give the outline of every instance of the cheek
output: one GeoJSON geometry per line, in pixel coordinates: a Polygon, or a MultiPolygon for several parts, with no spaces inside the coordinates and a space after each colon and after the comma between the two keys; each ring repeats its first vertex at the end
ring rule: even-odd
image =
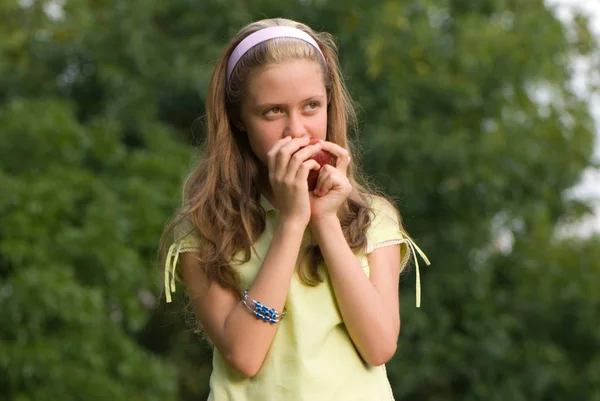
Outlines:
{"type": "Polygon", "coordinates": [[[254,154],[265,164],[267,163],[267,154],[272,147],[281,136],[281,129],[278,130],[274,123],[270,123],[254,124],[248,128],[249,143],[254,154]]]}
{"type": "Polygon", "coordinates": [[[317,136],[321,139],[326,139],[327,135],[327,128],[328,116],[326,112],[322,113],[324,114],[319,114],[315,119],[311,130],[317,136]]]}

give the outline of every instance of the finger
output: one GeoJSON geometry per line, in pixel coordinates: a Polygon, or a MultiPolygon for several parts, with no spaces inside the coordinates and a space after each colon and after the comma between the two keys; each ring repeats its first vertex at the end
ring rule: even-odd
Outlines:
{"type": "Polygon", "coordinates": [[[351,161],[350,152],[346,149],[332,142],[327,141],[323,141],[323,150],[329,151],[332,154],[337,158],[336,166],[334,166],[345,174],[349,165],[351,161]]]}
{"type": "Polygon", "coordinates": [[[327,192],[323,190],[325,189],[325,182],[329,179],[332,174],[332,170],[336,169],[335,168],[335,167],[328,165],[324,165],[320,170],[315,189],[315,192],[321,196],[325,194],[327,192]]]}
{"type": "MultiPolygon", "coordinates": [[[[322,145],[319,143],[307,146],[297,151],[293,154],[289,163],[287,167],[287,175],[290,177],[295,177],[299,168],[305,160],[306,161],[311,156],[317,153],[321,149],[322,145]]],[[[319,163],[315,161],[316,164],[319,165],[319,163]]]]}
{"type": "Polygon", "coordinates": [[[282,146],[277,154],[277,160],[276,158],[275,168],[279,177],[285,177],[288,170],[288,165],[293,154],[297,151],[302,147],[306,146],[309,142],[309,137],[303,137],[301,138],[295,138],[291,140],[287,143],[282,146]]]}
{"type": "Polygon", "coordinates": [[[335,187],[335,182],[334,177],[333,175],[329,175],[321,184],[318,188],[317,186],[318,193],[317,191],[318,196],[322,197],[324,196],[335,187]]]}
{"type": "Polygon", "coordinates": [[[297,170],[295,179],[301,182],[306,182],[309,174],[311,170],[319,170],[321,167],[319,163],[312,159],[310,159],[301,163],[301,164],[297,170]]]}
{"type": "Polygon", "coordinates": [[[293,138],[287,136],[279,140],[274,144],[267,154],[267,164],[269,172],[274,172],[276,167],[277,156],[281,148],[293,138]]]}

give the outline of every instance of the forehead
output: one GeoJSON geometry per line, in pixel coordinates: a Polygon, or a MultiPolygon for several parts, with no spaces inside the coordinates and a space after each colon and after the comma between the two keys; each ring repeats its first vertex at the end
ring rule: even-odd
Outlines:
{"type": "Polygon", "coordinates": [[[291,103],[305,99],[314,96],[322,96],[326,95],[326,90],[321,65],[314,61],[305,59],[296,59],[277,64],[272,64],[262,67],[251,72],[248,77],[247,90],[246,97],[248,101],[255,103],[291,103]]]}

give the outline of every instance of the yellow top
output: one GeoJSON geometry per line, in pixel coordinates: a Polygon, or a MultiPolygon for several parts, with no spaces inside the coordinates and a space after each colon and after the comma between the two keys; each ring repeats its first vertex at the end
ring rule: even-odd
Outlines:
{"type": "MultiPolygon", "coordinates": [[[[376,367],[366,365],[357,351],[346,329],[336,301],[329,277],[325,273],[325,281],[316,287],[309,287],[302,283],[295,274],[292,279],[285,305],[287,315],[277,324],[278,328],[262,367],[255,377],[247,379],[233,371],[215,347],[213,357],[213,371],[211,376],[209,401],[335,401],[388,401],[394,399],[384,365],[376,367]]],[[[367,251],[355,253],[368,277],[370,270],[366,255],[378,247],[400,244],[402,268],[406,265],[412,252],[417,270],[417,307],[420,301],[419,271],[415,251],[429,264],[427,258],[408,236],[402,232],[391,205],[386,201],[376,198],[373,204],[374,218],[367,232],[368,245],[367,251]]],[[[262,196],[261,203],[266,212],[266,228],[254,245],[256,252],[247,263],[236,268],[239,273],[243,290],[250,287],[258,272],[277,226],[278,211],[262,196]]],[[[165,284],[167,292],[167,302],[171,301],[171,292],[175,291],[175,278],[178,255],[182,252],[197,250],[198,243],[191,226],[177,230],[165,267],[165,284]]]]}

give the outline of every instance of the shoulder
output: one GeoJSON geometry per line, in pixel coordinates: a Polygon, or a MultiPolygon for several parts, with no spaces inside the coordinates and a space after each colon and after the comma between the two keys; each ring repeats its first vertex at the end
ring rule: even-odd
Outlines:
{"type": "Polygon", "coordinates": [[[175,291],[175,280],[183,280],[179,270],[180,266],[180,255],[184,253],[195,252],[201,252],[201,244],[198,232],[192,221],[190,216],[180,217],[177,220],[173,229],[173,240],[168,250],[164,263],[164,284],[166,292],[166,299],[167,303],[172,302],[171,293],[175,291]]]}
{"type": "Polygon", "coordinates": [[[369,195],[369,205],[371,209],[371,226],[375,227],[382,223],[386,222],[400,226],[401,221],[400,214],[396,206],[389,200],[381,196],[373,195],[369,195]]]}
{"type": "Polygon", "coordinates": [[[200,238],[197,229],[194,225],[192,221],[191,216],[186,216],[181,218],[179,222],[175,226],[173,230],[173,234],[174,244],[177,244],[180,251],[188,251],[197,250],[200,245],[200,238]]]}
{"type": "Polygon", "coordinates": [[[401,251],[402,267],[407,263],[410,252],[407,244],[409,237],[402,225],[399,211],[395,205],[389,200],[380,196],[370,195],[371,221],[366,233],[367,239],[367,248],[366,255],[379,248],[395,245],[400,245],[401,251]]]}

